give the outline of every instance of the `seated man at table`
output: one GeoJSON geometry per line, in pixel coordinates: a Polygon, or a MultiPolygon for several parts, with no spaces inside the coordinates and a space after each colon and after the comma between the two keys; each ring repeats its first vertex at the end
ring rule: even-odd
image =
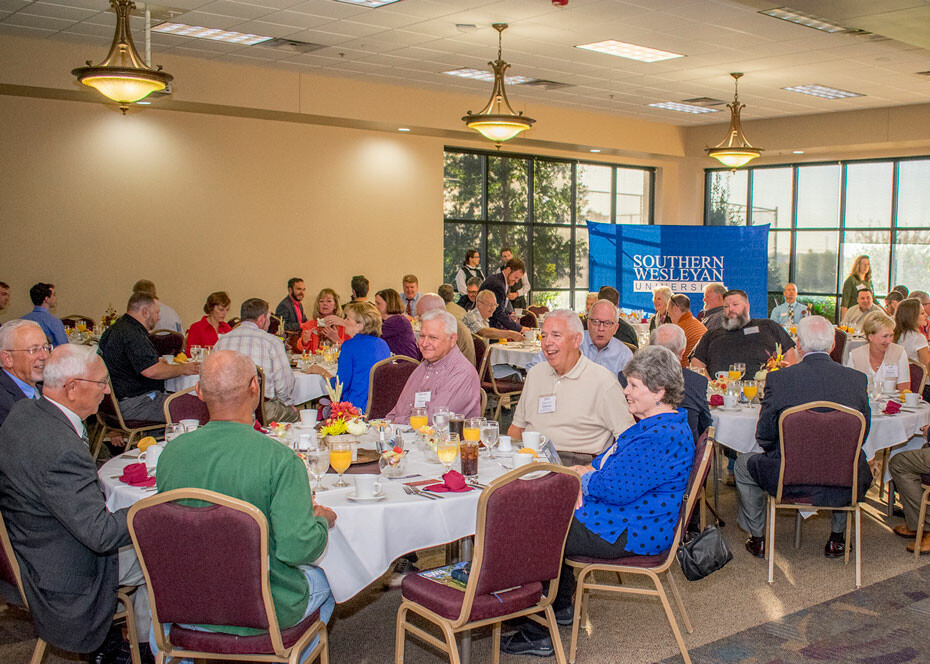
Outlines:
{"type": "Polygon", "coordinates": [[[467,312],[455,302],[455,296],[454,285],[447,283],[443,283],[438,287],[437,294],[441,297],[445,303],[446,310],[454,316],[457,320],[462,321],[467,312]]]}
{"type": "Polygon", "coordinates": [[[17,401],[0,431],[0,504],[14,551],[19,562],[23,586],[38,636],[55,647],[80,654],[98,650],[109,632],[116,606],[118,585],[140,586],[133,595],[137,632],[144,645],[150,629],[150,614],[144,578],[132,547],[126,521],[127,509],[109,511],[98,482],[97,469],[89,450],[87,432],[82,421],[93,415],[109,390],[105,365],[92,347],[66,344],[53,350],[44,365],[42,398],[17,401]]]}
{"type": "Polygon", "coordinates": [[[704,307],[699,319],[705,326],[708,331],[721,328],[725,319],[724,310],[724,298],[727,292],[726,287],[719,283],[712,283],[705,286],[703,298],[704,307]]]}
{"type": "MultiPolygon", "coordinates": [[[[638,337],[634,328],[627,322],[621,318],[618,318],[618,326],[612,335],[620,341],[638,348],[638,337]]],[[[608,286],[604,286],[599,289],[598,296],[598,300],[607,300],[615,306],[619,308],[619,292],[615,288],[608,286]]]]}
{"type": "Polygon", "coordinates": [[[870,313],[877,311],[881,312],[882,308],[875,304],[872,291],[867,288],[863,288],[857,292],[857,306],[848,308],[840,324],[850,326],[861,327],[864,319],[870,313]]]}
{"type": "Polygon", "coordinates": [[[15,403],[24,399],[38,399],[41,395],[41,389],[38,384],[42,381],[44,367],[51,348],[41,327],[33,321],[14,319],[0,327],[0,405],[0,425],[2,425],[15,403]]]}
{"type": "Polygon", "coordinates": [[[483,279],[479,277],[472,277],[466,281],[466,293],[458,299],[458,305],[463,308],[466,312],[472,310],[476,305],[476,301],[477,295],[480,290],[483,279]]]}
{"type": "MultiPolygon", "coordinates": [[[[474,341],[467,327],[460,321],[456,319],[456,345],[468,361],[475,365],[476,359],[474,341]]],[[[415,311],[421,321],[424,314],[434,310],[445,311],[444,301],[437,295],[432,293],[428,293],[421,296],[415,311]]]]}
{"type": "MultiPolygon", "coordinates": [[[[196,390],[210,412],[210,422],[195,431],[181,435],[167,444],[158,461],[157,486],[159,493],[182,488],[205,489],[243,500],[257,507],[266,517],[269,525],[268,564],[272,598],[280,628],[284,630],[299,623],[319,609],[321,619],[327,623],[335,605],[325,573],[313,564],[325,550],[330,529],[336,520],[336,514],[329,508],[314,504],[304,463],[290,448],[254,430],[252,424],[259,397],[259,387],[254,363],[242,353],[227,350],[213,352],[205,361],[196,390]]],[[[252,628],[209,625],[201,628],[248,636],[262,633],[252,628]]]]}
{"type": "Polygon", "coordinates": [[[783,290],[785,301],[773,308],[770,314],[770,318],[782,326],[792,326],[798,324],[807,311],[807,307],[801,303],[797,302],[798,291],[795,283],[787,283],[783,290]]]}
{"type": "Polygon", "coordinates": [[[30,290],[30,298],[34,306],[32,311],[23,315],[21,319],[30,320],[41,326],[50,344],[54,347],[68,342],[68,338],[63,324],[60,319],[51,314],[50,310],[57,306],[57,297],[54,284],[40,283],[34,285],[30,290]]]}
{"type": "Polygon", "coordinates": [[[99,351],[109,371],[112,386],[124,419],[154,422],[164,422],[163,404],[165,399],[164,381],[183,375],[196,375],[200,367],[199,363],[170,364],[160,357],[149,336],[160,314],[159,301],[146,293],[138,291],[132,294],[128,301],[126,313],[104,332],[99,343],[99,351]]]}
{"type": "Polygon", "coordinates": [[[351,295],[351,302],[367,302],[370,288],[370,281],[363,275],[354,275],[350,281],[351,295]]]}
{"type": "Polygon", "coordinates": [[[681,356],[682,366],[688,366],[691,354],[697,344],[707,331],[706,327],[691,314],[690,307],[690,300],[686,294],[672,295],[668,305],[669,316],[672,323],[678,326],[683,330],[686,341],[685,348],[681,356]]]}
{"type": "Polygon", "coordinates": [[[510,289],[521,280],[525,272],[525,265],[519,258],[510,258],[499,271],[488,276],[480,286],[480,291],[489,290],[494,294],[496,302],[495,310],[489,318],[492,327],[499,329],[515,331],[521,333],[527,330],[511,318],[513,311],[509,297],[510,289]]]}
{"type": "Polygon", "coordinates": [[[158,296],[155,284],[151,280],[141,279],[136,282],[133,286],[133,292],[142,292],[148,294],[153,298],[159,300],[159,315],[155,322],[154,327],[155,330],[165,329],[178,332],[184,332],[184,327],[180,318],[175,310],[161,301],[158,296]]]}
{"type": "Polygon", "coordinates": [[[724,298],[724,322],[722,327],[708,330],[698,343],[693,353],[691,363],[691,368],[706,368],[708,377],[714,377],[718,371],[727,371],[731,363],[742,363],[746,365],[745,378],[750,380],[770,356],[776,356],[776,346],[780,345],[786,365],[794,364],[797,360],[792,339],[782,327],[770,319],[750,319],[748,295],[742,290],[729,290],[724,298]]]}
{"type": "MultiPolygon", "coordinates": [[[[781,459],[779,444],[779,416],[788,408],[816,401],[831,401],[857,410],[863,414],[866,423],[865,440],[871,421],[866,375],[833,361],[830,356],[835,340],[833,325],[821,316],[808,316],[798,324],[798,352],[802,358],[799,364],[768,373],[755,438],[764,451],[738,455],[734,471],[739,498],[738,524],[751,535],[746,544],[746,550],[756,557],[764,557],[767,494],[776,495],[781,459]]],[[[793,486],[785,489],[785,496],[798,495],[811,497],[811,504],[822,506],[849,506],[850,488],[830,486],[793,486]]],[[[825,556],[831,559],[845,554],[844,533],[846,526],[846,512],[833,512],[831,535],[825,547],[825,556]]],[[[861,451],[858,466],[858,499],[862,501],[873,479],[865,455],[861,451]]]]}
{"type": "Polygon", "coordinates": [[[410,411],[415,407],[425,407],[430,417],[437,408],[445,406],[452,412],[469,417],[480,417],[480,382],[473,362],[468,360],[457,347],[457,320],[445,310],[429,310],[420,315],[421,326],[418,344],[423,360],[410,375],[394,407],[386,418],[396,423],[409,423],[410,411]]]}
{"type": "Polygon", "coordinates": [[[298,332],[301,326],[307,319],[302,304],[305,293],[305,285],[303,279],[296,277],[291,277],[287,283],[287,296],[280,301],[275,310],[275,315],[282,319],[285,331],[292,332],[298,332]]]}
{"type": "Polygon", "coordinates": [[[889,317],[894,318],[897,307],[905,298],[899,291],[891,290],[884,299],[884,306],[882,307],[884,311],[889,317]]]}
{"type": "Polygon", "coordinates": [[[571,310],[556,310],[547,315],[542,327],[542,349],[546,362],[538,364],[527,373],[525,384],[508,433],[515,440],[521,440],[524,429],[539,432],[552,441],[564,465],[587,465],[634,422],[615,374],[585,357],[580,349],[584,334],[579,316],[571,310]]]}
{"type": "MultiPolygon", "coordinates": [[[[614,337],[619,319],[619,310],[610,302],[606,300],[597,300],[588,312],[588,327],[584,333],[580,348],[583,355],[594,363],[604,367],[614,375],[619,375],[633,356],[632,351],[624,344],[614,337]]],[[[545,354],[541,351],[524,367],[528,371],[535,365],[546,361],[545,354]]]]}
{"type": "Polygon", "coordinates": [[[288,360],[283,343],[279,338],[267,332],[270,320],[269,303],[259,298],[250,298],[243,302],[240,309],[241,323],[230,332],[222,335],[215,346],[215,350],[233,350],[244,354],[263,370],[265,376],[264,393],[265,399],[264,410],[267,421],[284,422],[297,422],[299,415],[293,404],[293,396],[296,380],[288,360]]]}
{"type": "Polygon", "coordinates": [[[489,319],[497,307],[497,300],[495,294],[491,291],[486,289],[479,292],[476,298],[476,307],[466,313],[462,321],[471,333],[476,334],[487,339],[504,339],[521,342],[524,338],[522,334],[513,330],[505,330],[492,327],[489,319]]]}
{"type": "Polygon", "coordinates": [[[421,297],[419,290],[418,278],[412,274],[408,274],[403,277],[402,284],[401,302],[406,315],[412,318],[417,315],[417,306],[421,297]]]}
{"type": "MultiPolygon", "coordinates": [[[[892,457],[889,466],[895,489],[900,496],[906,522],[893,527],[893,532],[902,537],[911,539],[906,548],[909,552],[914,552],[917,526],[919,525],[920,504],[924,490],[922,476],[930,474],[930,447],[925,446],[920,449],[903,451],[892,457]]],[[[919,544],[921,555],[930,553],[930,509],[925,517],[922,539],[919,544]]],[[[924,426],[921,431],[930,443],[930,427],[924,426]]]]}

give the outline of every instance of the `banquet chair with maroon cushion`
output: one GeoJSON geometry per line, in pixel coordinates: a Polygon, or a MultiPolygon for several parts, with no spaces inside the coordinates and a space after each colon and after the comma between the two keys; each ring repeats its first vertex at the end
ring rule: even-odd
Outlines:
{"type": "Polygon", "coordinates": [[[538,328],[538,320],[535,314],[527,310],[520,318],[519,322],[521,326],[529,328],[538,328]]]}
{"type": "Polygon", "coordinates": [[[830,353],[830,357],[836,362],[842,364],[844,351],[847,341],[847,336],[845,332],[839,328],[835,328],[835,341],[834,346],[830,353]]]}
{"type": "Polygon", "coordinates": [[[531,306],[526,309],[533,314],[538,317],[545,314],[549,313],[549,308],[545,306],[531,306]]]}
{"type": "MultiPolygon", "coordinates": [[[[861,540],[860,527],[861,513],[857,495],[859,458],[866,428],[865,419],[861,413],[851,408],[830,401],[816,401],[783,410],[779,418],[779,441],[781,456],[781,465],[776,493],[768,502],[766,555],[769,561],[768,582],[774,583],[774,538],[776,509],[806,510],[823,509],[853,512],[855,524],[856,588],[861,587],[861,540]],[[834,507],[814,505],[808,496],[784,496],[784,489],[792,486],[850,487],[851,498],[849,506],[834,507]]],[[[849,562],[851,520],[847,519],[845,539],[845,564],[849,562]]],[[[799,530],[794,545],[799,547],[799,530]]]]}
{"type": "Polygon", "coordinates": [[[451,664],[460,663],[455,634],[490,624],[492,628],[492,652],[496,662],[499,653],[502,621],[524,616],[549,628],[558,664],[566,664],[552,605],[557,590],[566,539],[580,485],[579,476],[563,466],[535,463],[516,468],[491,482],[478,499],[474,553],[468,582],[464,589],[453,588],[416,573],[405,576],[402,585],[403,600],[397,612],[395,662],[403,662],[406,637],[408,632],[448,654],[451,664]],[[410,622],[408,612],[438,627],[442,631],[443,639],[410,622]]]}
{"type": "Polygon", "coordinates": [[[319,641],[306,661],[313,662],[318,655],[322,664],[328,664],[328,641],[326,628],[317,611],[294,626],[282,630],[278,624],[270,588],[268,564],[268,523],[263,513],[247,502],[204,489],[178,489],[149,497],[138,502],[130,509],[127,520],[134,547],[147,583],[155,640],[160,651],[160,662],[186,657],[196,660],[298,662],[304,649],[319,635],[319,641]],[[258,629],[265,633],[252,636],[200,631],[183,627],[190,624],[226,625],[258,629]]]}
{"type": "Polygon", "coordinates": [[[60,318],[65,328],[75,328],[78,323],[82,322],[87,325],[88,329],[92,329],[95,325],[95,322],[93,318],[84,315],[76,314],[72,314],[60,318]]]}
{"type": "MultiPolygon", "coordinates": [[[[28,602],[22,584],[19,563],[15,556],[2,514],[0,514],[0,581],[11,586],[17,593],[24,609],[29,610],[28,602]]],[[[127,586],[118,588],[117,597],[117,604],[124,606],[123,610],[118,610],[114,615],[114,620],[124,620],[129,627],[127,630],[132,664],[141,664],[138,640],[135,627],[133,604],[129,596],[136,588],[127,586]]],[[[44,656],[47,644],[42,638],[38,638],[29,664],[40,664],[44,656]]]]}
{"type": "Polygon", "coordinates": [[[488,350],[488,344],[485,338],[473,333],[472,336],[475,352],[475,365],[476,371],[480,371],[483,363],[484,357],[488,350]]]}
{"type": "Polygon", "coordinates": [[[155,348],[159,355],[176,355],[184,349],[185,336],[180,332],[164,329],[150,331],[149,336],[155,348]]]}
{"type": "Polygon", "coordinates": [[[283,319],[273,314],[269,314],[269,323],[267,331],[269,333],[278,336],[280,335],[284,328],[283,319]]]}
{"type": "Polygon", "coordinates": [[[380,419],[385,417],[394,407],[409,377],[420,363],[416,359],[403,355],[396,355],[375,363],[370,370],[369,383],[368,403],[365,415],[367,419],[380,419]]]}
{"type": "Polygon", "coordinates": [[[493,394],[496,399],[496,404],[493,419],[500,422],[501,411],[505,400],[509,403],[512,397],[517,397],[522,393],[523,382],[509,377],[505,378],[495,378],[491,369],[490,360],[492,355],[491,348],[483,338],[473,334],[476,353],[476,362],[480,352],[481,360],[478,373],[481,384],[481,388],[493,394]]]}
{"type": "Polygon", "coordinates": [[[168,396],[164,403],[165,424],[177,423],[184,419],[195,419],[199,420],[201,427],[210,421],[209,412],[206,405],[195,393],[195,387],[192,386],[168,396]]]}
{"type": "Polygon", "coordinates": [[[662,582],[662,574],[666,578],[687,632],[692,634],[693,628],[683,603],[673,575],[669,571],[676,558],[676,553],[697,505],[703,503],[702,496],[713,456],[714,448],[713,440],[714,429],[710,426],[699,438],[695,446],[694,460],[682,502],[670,549],[655,555],[636,555],[610,560],[576,556],[565,559],[568,565],[579,570],[576,589],[569,661],[574,663],[577,650],[579,626],[586,621],[589,591],[593,590],[659,597],[685,663],[691,664],[690,658],[662,582]],[[598,583],[593,574],[600,570],[616,573],[619,580],[623,574],[645,576],[654,584],[655,589],[613,584],[598,583]]]}
{"type": "Polygon", "coordinates": [[[98,408],[96,415],[98,426],[93,444],[92,453],[95,460],[98,456],[104,440],[111,433],[119,433],[127,437],[125,451],[129,451],[136,442],[140,435],[150,431],[163,430],[165,423],[142,420],[127,420],[123,418],[117,398],[113,391],[112,384],[108,376],[109,394],[105,395],[98,408]]]}
{"type": "Polygon", "coordinates": [[[922,364],[913,360],[909,360],[910,381],[910,385],[909,389],[916,394],[921,395],[927,382],[926,377],[926,371],[922,364]]]}

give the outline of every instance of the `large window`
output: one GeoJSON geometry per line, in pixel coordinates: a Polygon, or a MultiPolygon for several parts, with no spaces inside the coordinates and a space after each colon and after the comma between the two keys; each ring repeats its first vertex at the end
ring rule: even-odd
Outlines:
{"type": "Polygon", "coordinates": [[[526,264],[531,289],[530,302],[555,308],[581,308],[588,288],[588,249],[586,221],[634,224],[653,224],[654,169],[556,159],[504,153],[491,153],[446,149],[444,166],[444,280],[452,282],[467,249],[479,249],[485,274],[500,267],[500,249],[508,245],[526,264]]]}
{"type": "Polygon", "coordinates": [[[883,297],[895,284],[904,284],[913,290],[930,288],[930,158],[915,158],[756,167],[736,172],[711,170],[706,171],[705,225],[769,225],[768,275],[769,309],[783,301],[782,290],[789,281],[798,285],[800,300],[811,304],[816,311],[834,320],[838,318],[841,288],[857,255],[869,255],[876,297],[883,297]]]}

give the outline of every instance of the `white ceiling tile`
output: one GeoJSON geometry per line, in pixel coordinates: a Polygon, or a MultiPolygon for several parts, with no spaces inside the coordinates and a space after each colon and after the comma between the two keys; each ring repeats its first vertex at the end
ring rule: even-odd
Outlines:
{"type": "Polygon", "coordinates": [[[14,25],[22,27],[35,28],[44,30],[57,31],[63,30],[73,24],[73,21],[62,19],[40,16],[35,16],[21,12],[17,12],[9,15],[4,21],[5,24],[14,25]]]}
{"type": "Polygon", "coordinates": [[[218,0],[198,8],[202,12],[246,19],[254,19],[271,14],[273,10],[261,6],[244,4],[227,0],[218,0]]]}
{"type": "Polygon", "coordinates": [[[80,21],[90,17],[97,12],[93,10],[59,4],[34,2],[22,8],[22,13],[40,16],[44,16],[75,21],[80,21]]]}

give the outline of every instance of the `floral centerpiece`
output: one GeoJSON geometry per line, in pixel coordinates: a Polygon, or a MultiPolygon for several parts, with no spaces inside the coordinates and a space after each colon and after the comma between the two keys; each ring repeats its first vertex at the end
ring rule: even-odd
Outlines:
{"type": "Polygon", "coordinates": [[[323,423],[319,431],[321,436],[330,437],[348,435],[354,437],[362,436],[368,429],[360,410],[348,402],[335,402],[331,404],[330,415],[323,423]]]}
{"type": "Polygon", "coordinates": [[[119,318],[119,316],[111,303],[106,310],[104,315],[101,319],[101,327],[105,329],[114,324],[119,318]]]}
{"type": "Polygon", "coordinates": [[[769,357],[759,370],[754,376],[755,380],[762,381],[766,379],[767,373],[779,370],[784,360],[784,355],[780,344],[776,344],[775,349],[775,353],[770,355],[769,357]]]}

